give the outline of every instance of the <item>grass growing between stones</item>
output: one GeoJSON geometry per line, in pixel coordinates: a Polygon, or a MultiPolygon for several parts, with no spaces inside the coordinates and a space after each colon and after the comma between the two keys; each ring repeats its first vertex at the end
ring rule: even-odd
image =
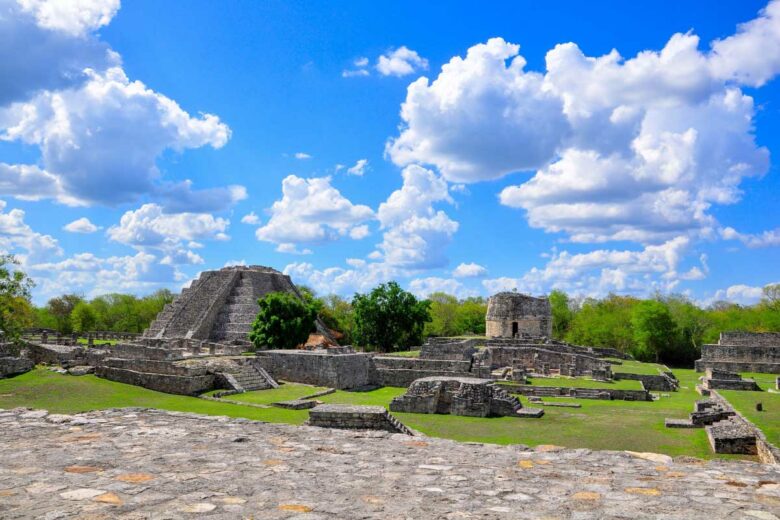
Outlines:
{"type": "MultiPolygon", "coordinates": [[[[489,419],[440,415],[393,413],[405,424],[428,435],[463,441],[529,445],[552,444],[576,448],[644,451],[709,458],[717,457],[711,452],[704,429],[669,429],[664,426],[665,417],[686,418],[693,409],[694,400],[701,398],[694,389],[698,375],[692,370],[675,371],[683,387],[677,392],[663,393],[669,396],[653,402],[610,401],[559,398],[548,401],[579,403],[582,407],[578,409],[546,407],[542,419],[494,418],[489,419]]],[[[404,394],[405,389],[388,387],[368,392],[350,392],[340,391],[319,399],[331,403],[377,405],[388,406],[393,397],[404,394]]],[[[538,407],[521,397],[524,406],[538,407]]],[[[725,458],[736,457],[716,455],[725,458]]]]}
{"type": "Polygon", "coordinates": [[[403,351],[388,353],[382,355],[392,356],[412,358],[419,358],[420,354],[420,350],[412,350],[410,351],[403,351]]]}
{"type": "MultiPolygon", "coordinates": [[[[96,346],[101,345],[114,345],[118,343],[118,340],[104,340],[94,339],[92,343],[96,346]]],[[[86,338],[78,338],[77,342],[82,345],[87,345],[88,343],[88,339],[86,338]]]]}
{"type": "Polygon", "coordinates": [[[614,358],[607,358],[613,361],[620,362],[621,364],[611,366],[612,372],[618,372],[639,374],[652,375],[658,375],[660,371],[666,371],[669,369],[663,365],[654,363],[645,363],[633,360],[625,360],[614,358]]]}
{"type": "MultiPolygon", "coordinates": [[[[691,370],[675,370],[683,388],[655,402],[641,402],[555,399],[561,402],[576,402],[583,406],[578,409],[548,407],[542,419],[495,418],[487,419],[444,415],[396,414],[403,423],[428,435],[466,441],[506,444],[518,443],[527,445],[552,444],[576,448],[646,451],[711,458],[715,456],[710,450],[703,429],[668,429],[663,426],[665,417],[686,418],[698,396],[693,389],[699,375],[691,370]]],[[[308,418],[308,412],[273,408],[259,408],[161,393],[138,387],[87,376],[78,377],[57,374],[43,369],[38,369],[14,378],[0,380],[0,408],[27,407],[49,410],[54,413],[74,413],[105,408],[142,407],[244,418],[269,422],[301,424],[308,418]]],[[[318,398],[325,402],[334,403],[388,406],[393,397],[404,394],[405,389],[387,387],[367,392],[339,392],[318,398]]],[[[304,385],[287,384],[278,389],[235,395],[228,398],[245,398],[247,403],[263,403],[313,393],[316,388],[304,385]]],[[[778,395],[763,393],[762,398],[778,395]]],[[[778,425],[778,418],[770,419],[778,425]]]]}
{"type": "Polygon", "coordinates": [[[217,402],[186,396],[180,396],[157,392],[143,388],[98,378],[92,375],[78,376],[61,375],[44,369],[36,369],[25,374],[7,379],[0,379],[0,408],[28,407],[48,410],[53,413],[69,414],[94,410],[111,408],[134,407],[156,408],[166,410],[245,418],[262,421],[301,424],[307,419],[308,415],[305,411],[299,411],[276,408],[265,409],[217,402]]]}
{"type": "Polygon", "coordinates": [[[554,377],[547,378],[541,377],[536,378],[528,378],[528,383],[535,386],[580,388],[599,389],[632,390],[644,390],[640,381],[630,380],[597,381],[592,379],[584,378],[554,377]]]}
{"type": "Polygon", "coordinates": [[[754,379],[761,389],[762,391],[766,391],[770,389],[775,389],[776,385],[776,380],[779,374],[756,373],[752,373],[746,372],[741,374],[742,378],[747,378],[754,379]]]}
{"type": "MultiPolygon", "coordinates": [[[[768,441],[776,446],[780,446],[780,394],[775,393],[727,390],[718,390],[719,394],[726,398],[731,405],[744,416],[763,431],[768,441]],[[759,401],[763,404],[763,412],[756,411],[756,405],[759,401]]],[[[759,384],[764,388],[766,386],[759,384]]]]}
{"type": "Polygon", "coordinates": [[[275,402],[292,400],[297,399],[325,390],[325,387],[321,387],[292,383],[284,383],[279,388],[242,393],[226,396],[227,399],[255,404],[271,404],[275,402]]]}

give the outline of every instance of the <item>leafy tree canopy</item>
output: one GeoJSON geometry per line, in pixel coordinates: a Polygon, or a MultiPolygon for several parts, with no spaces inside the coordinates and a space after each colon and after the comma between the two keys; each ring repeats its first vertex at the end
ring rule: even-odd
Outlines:
{"type": "Polygon", "coordinates": [[[259,312],[253,324],[250,334],[250,339],[256,348],[289,349],[304,343],[315,328],[315,322],[317,315],[317,306],[311,302],[286,292],[273,292],[258,300],[259,312]]]}
{"type": "Polygon", "coordinates": [[[22,271],[16,267],[20,264],[13,255],[0,255],[0,330],[6,340],[17,342],[24,329],[30,327],[33,321],[34,314],[30,301],[30,292],[35,283],[22,271]]]}
{"type": "Polygon", "coordinates": [[[424,323],[431,321],[429,301],[420,301],[412,294],[402,289],[395,281],[385,284],[381,284],[367,294],[355,294],[352,303],[355,323],[354,338],[359,345],[376,348],[380,351],[385,352],[402,349],[422,343],[424,323]]]}

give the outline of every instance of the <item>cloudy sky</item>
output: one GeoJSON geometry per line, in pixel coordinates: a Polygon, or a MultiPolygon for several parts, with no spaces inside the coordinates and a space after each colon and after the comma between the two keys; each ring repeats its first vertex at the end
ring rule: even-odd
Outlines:
{"type": "Polygon", "coordinates": [[[393,278],[421,296],[440,289],[460,296],[485,295],[509,288],[540,295],[556,287],[578,295],[684,293],[703,303],[719,299],[752,304],[765,284],[780,282],[780,83],[780,2],[634,2],[625,4],[510,2],[502,4],[418,2],[230,2],[82,0],[0,0],[0,250],[15,253],[36,282],[35,302],[69,291],[91,296],[114,291],[144,294],[164,286],[177,291],[201,271],[238,263],[271,265],[323,293],[352,294],[393,278]]]}

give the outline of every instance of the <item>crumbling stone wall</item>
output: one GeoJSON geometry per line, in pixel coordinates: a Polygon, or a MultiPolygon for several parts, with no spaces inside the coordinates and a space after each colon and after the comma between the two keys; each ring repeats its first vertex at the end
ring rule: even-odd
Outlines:
{"type": "Polygon", "coordinates": [[[672,373],[655,375],[639,374],[620,372],[614,372],[611,377],[616,380],[626,379],[631,380],[637,380],[641,382],[645,390],[658,391],[676,391],[679,386],[679,383],[672,373]]]}
{"type": "Polygon", "coordinates": [[[106,360],[110,363],[97,366],[94,373],[99,377],[115,381],[138,386],[162,392],[181,395],[195,395],[215,388],[215,378],[214,374],[186,375],[176,375],[164,373],[144,372],[111,366],[111,360],[106,360]]]}
{"type": "Polygon", "coordinates": [[[528,335],[532,337],[552,336],[552,319],[549,301],[545,298],[538,298],[523,294],[508,292],[501,292],[489,298],[486,316],[486,337],[515,337],[523,335],[528,335]]]}
{"type": "Polygon", "coordinates": [[[24,373],[33,369],[34,365],[32,361],[26,358],[14,357],[0,357],[0,378],[3,378],[24,373]]]}
{"type": "Polygon", "coordinates": [[[422,345],[420,353],[419,359],[449,360],[470,361],[473,354],[477,352],[476,347],[478,343],[477,339],[458,340],[451,338],[429,338],[427,342],[422,345]]]}
{"type": "Polygon", "coordinates": [[[652,401],[652,395],[647,390],[623,390],[607,388],[602,389],[582,388],[537,386],[533,385],[512,384],[510,385],[501,385],[515,393],[526,396],[545,397],[568,397],[586,399],[609,400],[652,401]]]}
{"type": "Polygon", "coordinates": [[[393,399],[390,406],[392,412],[448,414],[479,417],[516,415],[522,406],[519,400],[494,385],[490,380],[460,377],[429,377],[416,380],[409,388],[406,394],[393,399]]]}

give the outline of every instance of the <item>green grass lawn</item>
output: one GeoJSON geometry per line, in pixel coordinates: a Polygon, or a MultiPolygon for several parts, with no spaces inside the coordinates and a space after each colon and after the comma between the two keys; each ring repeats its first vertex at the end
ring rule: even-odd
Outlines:
{"type": "Polygon", "coordinates": [[[383,354],[381,355],[393,356],[413,358],[419,358],[420,354],[420,350],[412,350],[410,351],[402,351],[383,354]]]}
{"type": "Polygon", "coordinates": [[[763,431],[767,438],[767,440],[776,446],[780,446],[780,394],[764,392],[736,391],[732,390],[718,390],[718,393],[728,400],[731,405],[749,420],[763,431]],[[760,412],[756,411],[755,404],[761,402],[764,410],[760,412]]]}
{"type": "Polygon", "coordinates": [[[535,378],[528,378],[529,384],[537,386],[583,388],[600,389],[631,390],[644,390],[640,381],[632,380],[597,381],[592,379],[586,378],[554,377],[546,378],[539,377],[535,378]]]}
{"type": "Polygon", "coordinates": [[[669,369],[663,365],[654,363],[645,363],[633,360],[625,360],[614,358],[608,358],[606,359],[622,363],[619,365],[611,365],[612,372],[619,372],[639,374],[655,375],[659,375],[659,370],[664,371],[669,369]]]}
{"type": "Polygon", "coordinates": [[[227,399],[255,404],[270,404],[275,402],[293,400],[325,390],[327,388],[293,383],[284,383],[279,388],[266,390],[248,392],[226,396],[227,399]]]}
{"type": "MultiPolygon", "coordinates": [[[[673,455],[689,455],[704,458],[743,458],[738,456],[715,455],[711,452],[704,429],[669,429],[664,426],[665,417],[686,418],[693,409],[693,402],[700,397],[694,390],[697,374],[692,370],[681,370],[678,377],[685,388],[653,402],[582,400],[559,398],[554,401],[578,403],[583,407],[576,409],[547,407],[543,419],[493,418],[488,419],[438,415],[393,413],[405,424],[428,435],[466,441],[511,444],[517,443],[530,445],[554,444],[575,448],[608,449],[658,452],[673,455]]],[[[377,405],[388,406],[393,397],[404,394],[404,389],[388,387],[369,392],[337,392],[319,399],[332,403],[377,405]]],[[[534,406],[521,397],[524,406],[534,406]]]]}
{"type": "Polygon", "coordinates": [[[756,373],[752,373],[746,372],[741,374],[742,378],[747,378],[754,379],[763,391],[766,391],[770,389],[775,389],[776,385],[776,380],[779,374],[756,373]]]}
{"type": "MultiPolygon", "coordinates": [[[[492,418],[488,419],[426,414],[396,414],[403,423],[428,435],[458,440],[504,444],[520,443],[529,445],[550,444],[579,448],[645,451],[713,458],[703,429],[666,429],[663,424],[666,417],[685,418],[692,409],[694,401],[699,397],[693,389],[698,375],[691,370],[675,370],[684,388],[654,402],[637,402],[558,399],[582,404],[582,408],[574,409],[548,407],[542,419],[492,418]]],[[[0,380],[0,408],[26,407],[46,409],[56,413],[74,413],[90,410],[131,406],[247,418],[261,421],[300,424],[308,417],[308,412],[273,408],[260,408],[167,394],[88,376],[77,377],[57,374],[43,369],[37,369],[21,376],[0,380]]],[[[387,387],[368,392],[350,392],[340,391],[319,398],[322,402],[388,406],[393,397],[403,394],[405,389],[387,387]]],[[[317,388],[304,385],[286,384],[278,389],[234,395],[228,399],[242,399],[249,403],[263,404],[313,393],[317,388]]]]}
{"type": "Polygon", "coordinates": [[[94,375],[78,376],[61,375],[44,369],[36,369],[30,372],[9,379],[0,379],[0,408],[26,407],[49,410],[54,413],[75,413],[99,409],[129,407],[147,407],[174,411],[191,412],[212,415],[223,415],[272,422],[283,422],[295,424],[302,424],[308,417],[307,412],[274,408],[264,409],[217,402],[186,396],[180,396],[157,392],[143,388],[98,378],[94,375]]]}
{"type": "MultiPolygon", "coordinates": [[[[102,340],[96,339],[92,341],[95,346],[100,345],[114,345],[118,343],[118,340],[102,340]]],[[[88,343],[88,339],[86,338],[78,338],[77,342],[83,345],[87,345],[88,343]]]]}

